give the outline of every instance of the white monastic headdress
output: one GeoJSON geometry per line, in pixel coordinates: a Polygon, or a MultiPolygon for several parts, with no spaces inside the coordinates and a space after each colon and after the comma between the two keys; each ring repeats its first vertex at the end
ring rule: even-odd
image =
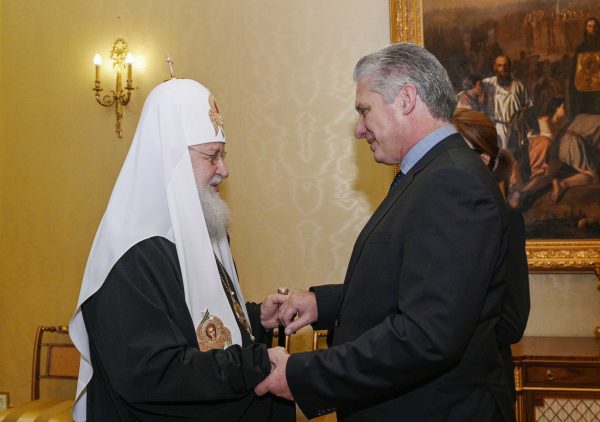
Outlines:
{"type": "Polygon", "coordinates": [[[82,314],[81,305],[101,288],[111,269],[127,250],[144,239],[161,236],[175,242],[182,273],[186,302],[196,328],[200,325],[207,308],[212,315],[217,315],[231,332],[233,344],[242,344],[242,339],[236,320],[223,289],[214,256],[216,254],[231,278],[242,306],[244,302],[227,239],[211,241],[206,227],[187,146],[213,142],[225,142],[220,114],[214,98],[206,88],[195,81],[183,79],[172,79],[157,86],[146,99],[132,144],[109,201],[108,206],[95,237],[84,274],[76,311],[69,325],[70,336],[81,354],[79,378],[73,417],[78,422],[86,419],[86,388],[92,376],[92,368],[87,333],[82,314]]]}

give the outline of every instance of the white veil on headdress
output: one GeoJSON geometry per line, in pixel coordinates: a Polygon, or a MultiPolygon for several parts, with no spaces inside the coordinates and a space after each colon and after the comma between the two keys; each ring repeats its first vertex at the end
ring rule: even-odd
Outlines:
{"type": "Polygon", "coordinates": [[[211,242],[204,218],[187,146],[213,142],[225,142],[221,118],[214,98],[205,87],[195,81],[184,79],[172,79],[156,86],[146,99],[132,144],[114,188],[105,213],[97,232],[85,270],[76,311],[69,325],[70,336],[81,354],[78,385],[73,417],[76,422],[86,419],[86,388],[92,376],[92,369],[87,332],[82,315],[81,305],[101,288],[111,269],[127,250],[141,241],[154,236],[161,236],[175,243],[183,279],[185,300],[196,328],[201,322],[206,310],[220,318],[231,333],[233,343],[241,345],[242,339],[236,320],[223,289],[214,256],[218,257],[232,280],[243,308],[244,303],[229,246],[226,238],[211,242]]]}

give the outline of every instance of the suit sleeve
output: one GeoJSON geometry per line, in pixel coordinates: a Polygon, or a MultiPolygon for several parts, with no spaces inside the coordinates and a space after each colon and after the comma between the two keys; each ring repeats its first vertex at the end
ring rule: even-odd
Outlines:
{"type": "Polygon", "coordinates": [[[326,285],[311,287],[310,291],[314,292],[316,297],[318,314],[318,321],[312,324],[312,328],[315,330],[333,330],[336,315],[339,308],[342,293],[343,289],[343,285],[339,284],[329,284],[331,285],[326,285]]]}
{"type": "MultiPolygon", "coordinates": [[[[411,194],[410,204],[400,198],[387,217],[394,222],[398,207],[409,207],[406,219],[395,224],[392,235],[401,265],[396,278],[398,293],[396,311],[352,341],[314,353],[293,354],[288,361],[286,375],[291,390],[299,406],[307,417],[315,417],[321,409],[381,401],[408,391],[441,375],[457,364],[483,314],[488,313],[487,318],[494,318],[494,311],[486,301],[494,271],[498,271],[498,257],[505,253],[505,226],[496,201],[479,178],[460,170],[447,169],[426,174],[411,194]]],[[[362,259],[368,259],[369,253],[363,251],[355,265],[355,275],[362,259]]],[[[372,274],[372,283],[378,283],[378,274],[372,274]]]]}
{"type": "MultiPolygon", "coordinates": [[[[96,353],[94,376],[106,375],[108,385],[127,402],[150,406],[154,403],[180,403],[183,409],[194,403],[240,398],[253,393],[252,389],[270,372],[270,365],[264,344],[253,344],[244,348],[235,345],[223,350],[200,351],[195,338],[195,331],[184,300],[181,274],[175,251],[171,256],[160,247],[161,243],[145,241],[131,248],[114,266],[103,286],[83,306],[83,312],[90,339],[90,346],[96,353]]],[[[177,414],[176,406],[171,410],[177,414]]]]}
{"type": "Polygon", "coordinates": [[[496,327],[496,334],[500,345],[507,345],[517,343],[522,337],[526,327],[530,310],[530,299],[527,258],[525,248],[525,228],[522,215],[517,210],[509,210],[508,217],[508,249],[507,254],[508,268],[506,278],[507,282],[501,305],[501,315],[496,327]]]}

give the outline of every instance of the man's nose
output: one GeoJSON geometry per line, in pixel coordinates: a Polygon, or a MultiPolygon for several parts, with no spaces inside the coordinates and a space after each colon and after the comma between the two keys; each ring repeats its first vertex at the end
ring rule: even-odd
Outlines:
{"type": "Polygon", "coordinates": [[[217,167],[217,175],[218,173],[221,177],[226,178],[228,177],[229,173],[226,165],[224,159],[220,159],[218,162],[217,167]]]}
{"type": "Polygon", "coordinates": [[[366,126],[365,128],[363,117],[359,118],[355,126],[354,134],[357,139],[364,139],[366,136],[366,126]]]}

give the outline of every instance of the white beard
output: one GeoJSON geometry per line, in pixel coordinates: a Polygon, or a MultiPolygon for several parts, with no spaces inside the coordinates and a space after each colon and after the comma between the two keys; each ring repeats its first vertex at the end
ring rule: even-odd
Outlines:
{"type": "Polygon", "coordinates": [[[211,240],[218,240],[227,236],[227,232],[230,224],[230,211],[225,201],[223,201],[218,192],[211,191],[208,186],[203,186],[198,188],[201,205],[204,213],[204,216],[208,231],[211,240]]]}

